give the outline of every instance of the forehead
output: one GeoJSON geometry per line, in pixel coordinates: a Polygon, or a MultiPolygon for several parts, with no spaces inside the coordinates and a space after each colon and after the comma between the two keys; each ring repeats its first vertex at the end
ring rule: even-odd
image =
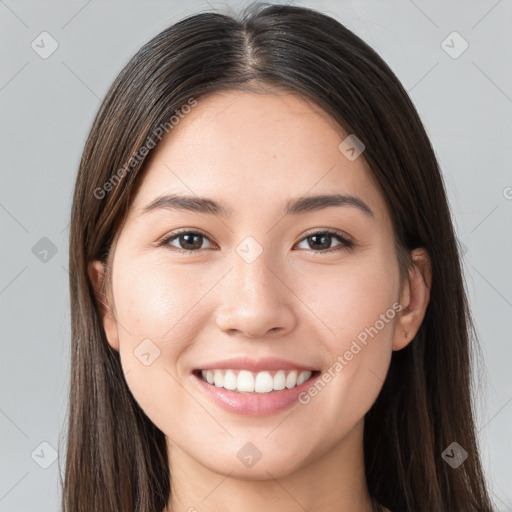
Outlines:
{"type": "Polygon", "coordinates": [[[220,198],[235,198],[248,208],[258,208],[276,201],[281,205],[286,198],[314,194],[341,193],[365,195],[365,202],[373,203],[373,210],[382,207],[382,201],[368,165],[362,156],[353,161],[346,158],[338,146],[348,135],[327,113],[311,102],[297,95],[281,91],[263,94],[246,91],[226,91],[199,98],[196,105],[184,114],[153,151],[146,165],[143,178],[131,208],[138,211],[157,196],[167,192],[220,198]]]}

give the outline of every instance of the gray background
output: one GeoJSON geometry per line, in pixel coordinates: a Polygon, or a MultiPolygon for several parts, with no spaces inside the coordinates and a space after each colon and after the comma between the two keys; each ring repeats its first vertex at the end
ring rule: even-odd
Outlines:
{"type": "MultiPolygon", "coordinates": [[[[57,450],[63,458],[65,442],[61,434],[66,417],[69,363],[68,225],[73,187],[81,152],[94,115],[108,87],[129,58],[143,43],[185,15],[211,9],[207,2],[144,1],[44,1],[0,0],[0,128],[1,158],[0,219],[2,234],[0,278],[1,347],[0,366],[0,511],[58,511],[60,494],[57,450]],[[38,37],[45,30],[58,44],[57,50],[44,60],[31,46],[34,40],[40,52],[51,48],[51,39],[38,37]]],[[[408,90],[421,115],[442,166],[459,240],[463,244],[465,273],[483,354],[477,416],[480,444],[493,498],[499,511],[512,511],[512,351],[509,334],[512,327],[511,231],[512,209],[511,139],[512,87],[512,6],[510,1],[364,1],[294,2],[324,11],[347,25],[381,54],[408,90]],[[466,40],[470,47],[456,58],[466,40]]],[[[236,11],[247,2],[213,2],[209,4],[221,12],[236,11]]]]}

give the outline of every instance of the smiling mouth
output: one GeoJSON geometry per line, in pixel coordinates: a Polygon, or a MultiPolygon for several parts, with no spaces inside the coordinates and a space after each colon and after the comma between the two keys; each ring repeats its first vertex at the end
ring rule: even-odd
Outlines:
{"type": "Polygon", "coordinates": [[[316,378],[320,372],[319,370],[279,370],[254,372],[246,370],[234,369],[211,369],[205,370],[197,369],[192,372],[195,376],[213,386],[240,393],[261,394],[265,394],[272,393],[288,389],[292,389],[301,385],[305,382],[316,378]]]}

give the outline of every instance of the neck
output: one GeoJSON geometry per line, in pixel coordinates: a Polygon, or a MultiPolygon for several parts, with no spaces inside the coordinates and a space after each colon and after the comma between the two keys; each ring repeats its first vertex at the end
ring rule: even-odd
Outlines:
{"type": "Polygon", "coordinates": [[[236,468],[228,468],[225,474],[213,471],[192,458],[168,440],[169,465],[171,472],[171,494],[167,508],[164,512],[216,512],[220,510],[227,512],[259,512],[263,510],[270,512],[295,512],[300,509],[310,512],[373,512],[372,501],[367,488],[364,470],[363,437],[364,419],[335,446],[325,446],[323,451],[319,448],[321,455],[307,463],[302,464],[296,471],[276,477],[272,472],[260,467],[262,477],[257,480],[237,478],[235,474],[236,468]]]}

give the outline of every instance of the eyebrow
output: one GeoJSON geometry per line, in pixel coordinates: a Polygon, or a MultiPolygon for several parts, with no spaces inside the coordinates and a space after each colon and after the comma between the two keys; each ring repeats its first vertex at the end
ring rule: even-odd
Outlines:
{"type": "MultiPolygon", "coordinates": [[[[182,210],[205,214],[209,214],[227,218],[232,217],[233,211],[227,204],[204,197],[179,195],[175,194],[169,194],[157,198],[151,202],[142,209],[141,214],[161,209],[172,210],[182,210]]],[[[346,206],[355,207],[374,219],[374,214],[367,204],[359,198],[351,195],[335,194],[333,195],[324,195],[308,196],[290,200],[287,204],[284,213],[285,215],[289,214],[296,215],[320,210],[331,207],[341,207],[346,206]]]]}

